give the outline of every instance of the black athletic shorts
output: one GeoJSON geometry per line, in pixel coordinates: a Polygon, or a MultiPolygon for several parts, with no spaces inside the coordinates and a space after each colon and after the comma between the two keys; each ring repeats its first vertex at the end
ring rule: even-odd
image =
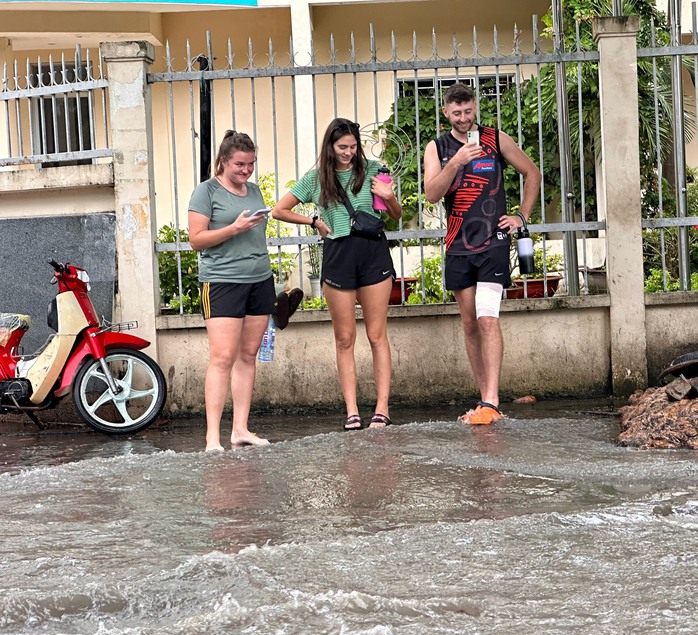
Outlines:
{"type": "Polygon", "coordinates": [[[394,275],[393,263],[391,258],[387,240],[385,236],[377,240],[363,237],[352,234],[343,238],[325,240],[323,247],[322,280],[331,287],[344,290],[354,290],[378,283],[394,275]]]}
{"type": "Polygon", "coordinates": [[[510,253],[509,246],[490,249],[484,252],[470,255],[446,255],[445,268],[445,281],[446,289],[454,291],[460,290],[474,286],[479,282],[487,282],[501,284],[505,288],[511,286],[510,271],[510,253]]]}
{"type": "Polygon", "coordinates": [[[272,275],[268,279],[255,283],[239,283],[207,282],[201,283],[201,308],[204,319],[222,317],[243,318],[247,315],[268,315],[274,312],[275,288],[272,275]]]}

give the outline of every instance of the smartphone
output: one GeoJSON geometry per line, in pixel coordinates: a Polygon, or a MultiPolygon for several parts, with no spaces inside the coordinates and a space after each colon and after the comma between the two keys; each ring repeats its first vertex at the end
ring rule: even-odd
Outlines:
{"type": "Polygon", "coordinates": [[[467,141],[470,143],[475,143],[479,145],[479,131],[477,130],[471,130],[467,132],[467,141]]]}
{"type": "Polygon", "coordinates": [[[271,212],[271,208],[263,208],[257,210],[253,212],[249,212],[246,216],[252,217],[261,216],[265,216],[271,212]]]}

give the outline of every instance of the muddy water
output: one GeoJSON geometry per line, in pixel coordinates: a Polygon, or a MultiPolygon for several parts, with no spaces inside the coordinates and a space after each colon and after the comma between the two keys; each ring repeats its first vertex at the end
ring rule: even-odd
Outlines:
{"type": "Polygon", "coordinates": [[[339,431],[337,417],[273,417],[256,422],[256,429],[275,441],[270,447],[239,449],[212,456],[201,452],[202,422],[180,422],[127,439],[105,437],[84,431],[6,434],[0,437],[0,633],[196,634],[227,633],[389,634],[516,633],[697,633],[696,609],[698,505],[698,472],[693,454],[685,452],[642,453],[614,446],[618,421],[593,404],[512,409],[512,417],[490,428],[470,428],[453,423],[456,411],[394,412],[404,425],[352,433],[339,431]]]}

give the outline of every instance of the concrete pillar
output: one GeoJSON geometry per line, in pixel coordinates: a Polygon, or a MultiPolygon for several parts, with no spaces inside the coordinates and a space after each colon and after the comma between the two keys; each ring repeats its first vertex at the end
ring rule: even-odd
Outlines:
{"type": "MultiPolygon", "coordinates": [[[[299,177],[312,167],[315,162],[317,155],[316,135],[314,118],[315,112],[313,105],[312,76],[295,76],[295,106],[297,117],[297,135],[296,144],[298,151],[298,167],[299,177]]],[[[295,62],[299,65],[306,65],[311,63],[313,51],[312,46],[312,8],[308,2],[293,0],[291,4],[291,22],[295,62]]],[[[321,137],[324,133],[324,129],[316,132],[321,137]]]]}
{"type": "Polygon", "coordinates": [[[151,92],[146,82],[146,74],[154,59],[154,46],[145,42],[112,42],[100,44],[101,54],[106,63],[109,86],[111,141],[114,154],[114,186],[116,221],[117,282],[114,310],[116,320],[139,320],[138,335],[152,342],[147,353],[157,359],[157,343],[155,318],[159,311],[159,286],[154,246],[156,237],[154,180],[153,173],[151,92]]]}
{"type": "Polygon", "coordinates": [[[607,226],[606,237],[608,287],[611,302],[610,311],[611,364],[613,395],[626,396],[637,390],[646,388],[648,380],[644,293],[639,154],[639,127],[638,120],[636,36],[639,30],[639,18],[635,16],[594,18],[593,29],[599,52],[599,82],[602,152],[601,175],[607,226]]]}

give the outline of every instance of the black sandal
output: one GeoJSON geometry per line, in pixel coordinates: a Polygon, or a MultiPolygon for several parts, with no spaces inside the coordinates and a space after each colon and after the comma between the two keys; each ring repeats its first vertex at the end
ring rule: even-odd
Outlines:
{"type": "Polygon", "coordinates": [[[349,431],[360,430],[364,428],[364,422],[359,414],[353,414],[348,417],[344,424],[344,430],[349,431]]]}
{"type": "Polygon", "coordinates": [[[382,427],[386,427],[393,424],[390,418],[385,415],[379,413],[375,413],[370,422],[369,427],[375,427],[373,428],[382,427]]]}
{"type": "Polygon", "coordinates": [[[299,288],[293,288],[288,292],[289,302],[289,318],[294,314],[299,307],[303,300],[304,296],[303,291],[299,288]]]}
{"type": "Polygon", "coordinates": [[[274,303],[274,310],[272,313],[272,318],[277,329],[282,330],[288,325],[290,315],[289,296],[285,291],[278,294],[274,303]]]}

